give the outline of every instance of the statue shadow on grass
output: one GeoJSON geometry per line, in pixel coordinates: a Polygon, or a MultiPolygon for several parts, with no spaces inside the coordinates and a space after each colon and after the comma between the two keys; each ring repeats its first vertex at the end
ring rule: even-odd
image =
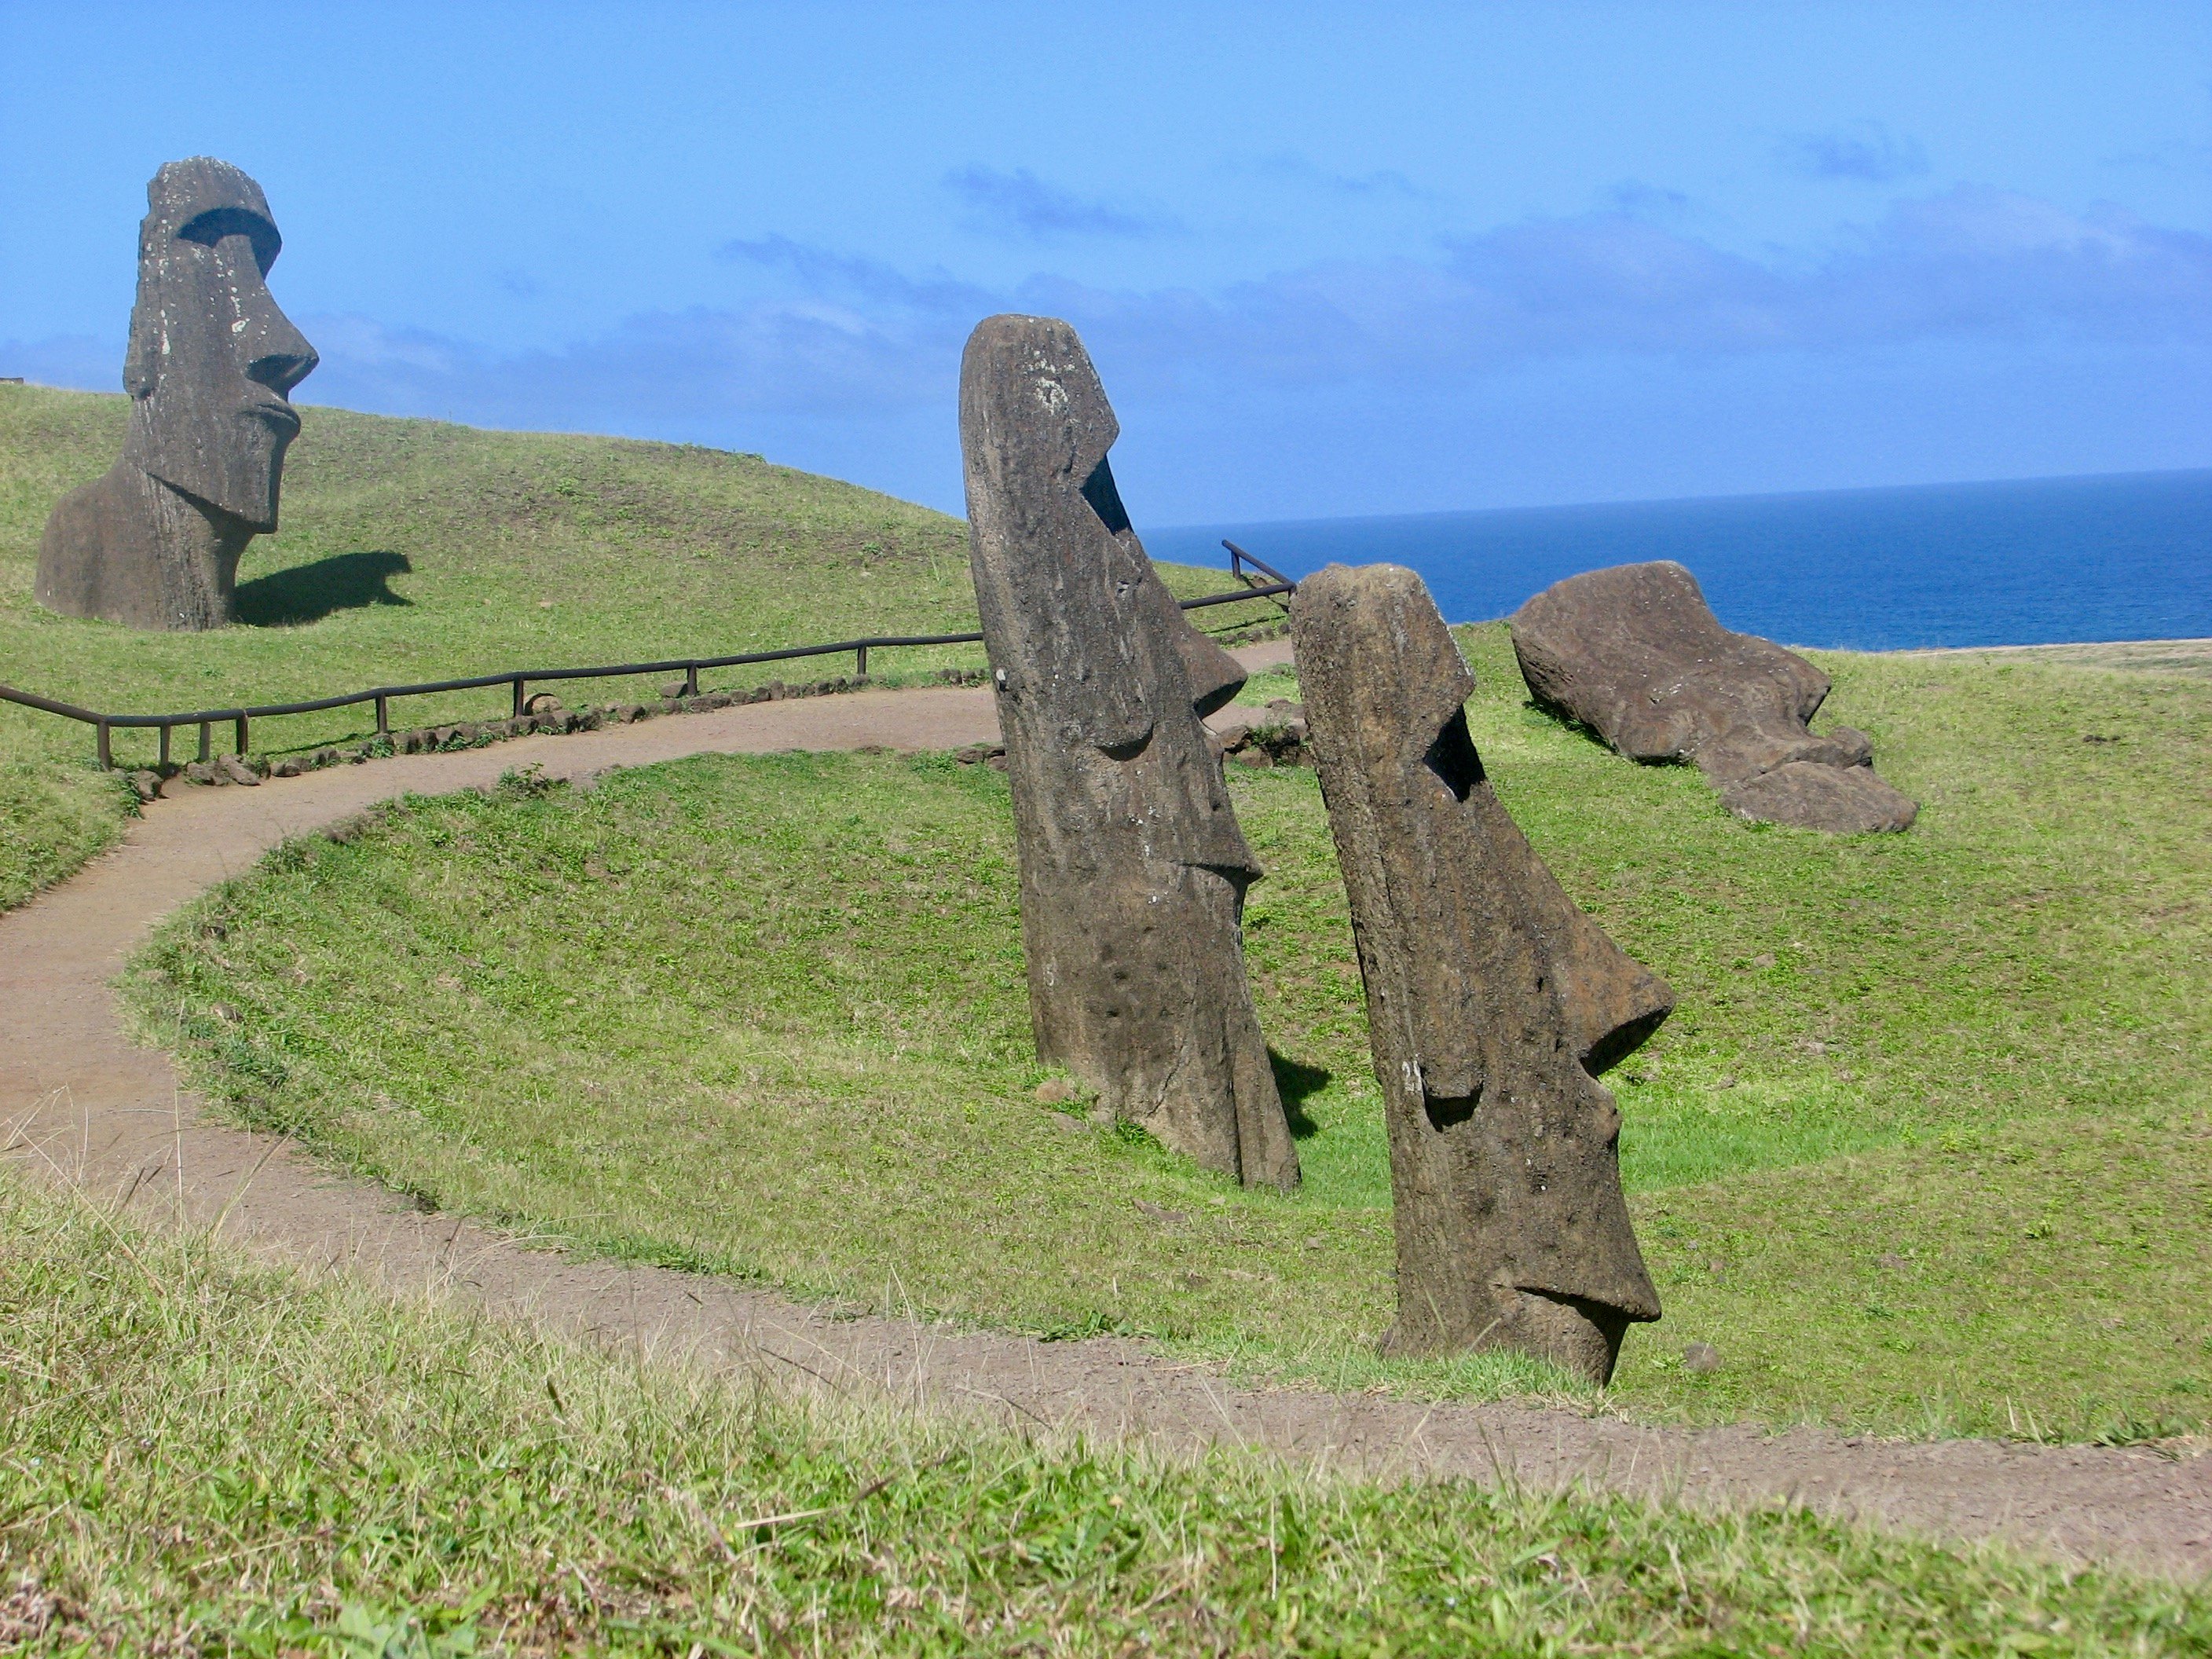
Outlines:
{"type": "Polygon", "coordinates": [[[246,625],[267,628],[297,626],[314,623],[338,611],[380,605],[408,605],[412,602],[389,590],[389,579],[413,568],[406,556],[389,550],[337,555],[307,564],[275,572],[239,584],[235,591],[236,618],[246,625]]]}
{"type": "Polygon", "coordinates": [[[1271,1047],[1267,1051],[1292,1138],[1302,1139],[1318,1133],[1319,1127],[1304,1110],[1304,1101],[1327,1086],[1334,1079],[1332,1072],[1287,1057],[1271,1047]]]}

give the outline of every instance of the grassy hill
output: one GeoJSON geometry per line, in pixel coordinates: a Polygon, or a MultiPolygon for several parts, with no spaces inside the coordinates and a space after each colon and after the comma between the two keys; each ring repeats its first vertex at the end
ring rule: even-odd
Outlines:
{"type": "Polygon", "coordinates": [[[1195,1655],[1778,1654],[1832,1656],[2203,1654],[2212,1639],[2212,1598],[2200,1589],[1879,1535],[1776,1506],[1735,1516],[1614,1498],[1436,1483],[1360,1484],[1267,1458],[1221,1453],[1194,1464],[810,1395],[762,1372],[714,1376],[391,1302],[362,1284],[273,1271],[200,1240],[153,1234],[0,1171],[1,1474],[0,1645],[34,1653],[460,1657],[477,1654],[1195,1655]]]}
{"type": "MultiPolygon", "coordinates": [[[[1033,1442],[647,1365],[248,1263],[203,1239],[157,1235],[0,1170],[0,1644],[228,1651],[1069,1651],[2204,1652],[2212,1617],[2202,1592],[1872,1535],[1779,1509],[1741,1516],[1448,1485],[1369,1486],[1233,1456],[1184,1467],[1132,1450],[1033,1442]]],[[[172,919],[133,965],[128,994],[218,1109],[432,1201],[588,1249],[742,1275],[848,1306],[882,1301],[1055,1336],[1121,1328],[1247,1371],[1442,1394],[1589,1393],[1527,1361],[1386,1365],[1372,1352],[1391,1299],[1388,1172],[1342,891],[1311,773],[1234,771],[1231,787],[1267,875],[1248,912],[1248,959],[1308,1173],[1298,1194],[1249,1194],[1034,1097],[1005,780],[939,756],[702,757],[603,780],[396,804],[345,839],[295,842],[172,919]]],[[[1647,1415],[2139,1442],[2212,1423],[2212,973],[2210,683],[1993,657],[1828,655],[1833,717],[1864,727],[1923,816],[1906,837],[1830,838],[1733,821],[1694,773],[1631,766],[1528,708],[1501,629],[1462,630],[1480,687],[1468,715],[1500,795],[1573,896],[1679,992],[1675,1018],[1613,1081],[1624,1109],[1623,1172],[1668,1319],[1635,1333],[1607,1407],[1647,1415]],[[1683,1368],[1690,1340],[1717,1346],[1718,1371],[1683,1368]]],[[[109,464],[123,400],[0,386],[0,676],[111,708],[214,704],[485,669],[747,647],[970,621],[961,526],[939,514],[737,454],[312,411],[291,472],[286,532],[248,555],[245,626],[216,636],[150,636],[46,616],[28,597],[37,534],[54,496],[109,464]]],[[[0,903],[74,866],[128,810],[76,729],[0,710],[0,903]]]]}
{"type": "MultiPolygon", "coordinates": [[[[1374,1358],[1394,1299],[1388,1164],[1341,884],[1313,773],[1231,769],[1239,815],[1268,872],[1247,909],[1247,955],[1307,1175],[1294,1197],[1240,1192],[1150,1146],[1040,1108],[1021,965],[1011,812],[1004,778],[938,757],[704,757],[615,775],[591,793],[527,791],[411,802],[343,843],[302,842],[168,924],[136,982],[150,1038],[182,1041],[190,1073],[226,1111],[447,1207],[609,1253],[769,1281],[805,1297],[902,1306],[1052,1335],[1120,1328],[1255,1371],[1468,1395],[1565,1387],[1497,1356],[1430,1366],[1374,1358]]],[[[1823,1421],[1878,1430],[2141,1439],[2212,1422],[2212,998],[2207,998],[2212,685],[2197,679],[1951,659],[1822,655],[1837,682],[1832,717],[1871,732],[1886,774],[1924,804],[1910,835],[1840,838],[1740,823],[1692,769],[1635,767],[1529,708],[1501,626],[1461,630],[1479,685],[1467,715],[1499,795],[1577,902],[1675,988],[1680,1006],[1656,1040],[1610,1079],[1624,1109],[1623,1173],[1668,1317],[1631,1335],[1613,1401],[1656,1416],[1823,1421]],[[1718,1347],[1719,1371],[1683,1368],[1689,1340],[1718,1347]]]]}
{"type": "MultiPolygon", "coordinates": [[[[38,538],[56,499],[108,469],[124,440],[125,398],[0,385],[0,681],[106,711],[154,712],[325,696],[383,683],[433,680],[517,667],[564,666],[750,650],[880,633],[962,631],[976,626],[963,522],[927,508],[742,453],[591,436],[495,432],[312,408],[287,465],[283,530],[250,547],[240,570],[241,626],[211,635],[156,635],[51,615],[32,599],[38,538]]],[[[65,872],[112,836],[126,805],[120,784],[91,771],[88,728],[0,706],[0,908],[65,872]]],[[[268,723],[257,747],[305,747],[363,732],[367,709],[268,723]]],[[[417,722],[505,714],[498,690],[400,704],[394,717],[417,722]]],[[[981,659],[973,648],[951,653],[900,653],[871,665],[895,673],[981,659]]],[[[1185,597],[1228,586],[1221,574],[1164,566],[1168,582],[1185,597]]],[[[1206,613],[1210,625],[1232,628],[1266,608],[1236,605],[1206,613]]],[[[119,738],[118,760],[152,755],[151,733],[119,738]]],[[[603,698],[636,694],[601,681],[603,698]]]]}

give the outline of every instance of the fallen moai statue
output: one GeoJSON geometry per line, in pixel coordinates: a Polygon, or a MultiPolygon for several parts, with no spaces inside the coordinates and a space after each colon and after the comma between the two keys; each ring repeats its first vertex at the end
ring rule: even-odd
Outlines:
{"type": "Polygon", "coordinates": [[[1430,1356],[1500,1346],[1533,1353],[1596,1382],[1609,1379],[1628,1324],[1658,1319],[1661,1309],[1632,1229],[1617,1169],[1618,1109],[1596,1076],[1641,1044],[1673,1009],[1667,984],[1626,955],[1566,895],[1495,798],[1471,738],[1462,708],[1474,682],[1419,575],[1401,566],[1330,567],[1303,581],[1291,605],[1297,661],[1324,799],[1347,891],[1391,1155],[1399,1313],[1382,1345],[1386,1354],[1430,1356]]]}
{"type": "Polygon", "coordinates": [[[276,305],[264,280],[282,245],[260,186],[234,166],[203,156],[163,165],[148,187],[149,211],[141,225],[138,283],[123,378],[133,401],[122,456],[104,477],[69,494],[53,509],[42,535],[34,592],[40,605],[70,616],[101,618],[145,629],[198,630],[224,626],[234,620],[237,562],[253,536],[276,529],[283,454],[301,427],[288,393],[317,366],[317,354],[276,305]]]}
{"type": "Polygon", "coordinates": [[[1653,562],[1591,571],[1561,581],[1528,600],[1510,620],[1511,637],[1524,678],[1539,705],[1589,727],[1616,751],[1639,762],[1692,760],[1721,792],[1724,805],[1743,817],[1838,833],[1902,831],[1914,821],[1917,805],[1873,773],[1870,740],[1848,726],[1815,736],[1807,726],[1831,689],[1828,678],[1804,659],[1764,638],[1728,630],[1715,617],[1690,571],[1673,562],[1653,562]]]}
{"type": "Polygon", "coordinates": [[[978,325],[963,356],[960,416],[974,580],[1000,714],[1019,846],[1021,911],[1033,1024],[1039,1055],[1097,1091],[1102,1105],[1203,1164],[1255,1185],[1293,1186],[1299,1165],[1244,974],[1240,932],[1244,890],[1261,872],[1242,835],[1201,721],[1243,684],[1242,666],[1191,626],[1153,571],[1120,500],[1106,457],[1119,427],[1076,332],[1061,320],[1000,315],[978,325]]]}

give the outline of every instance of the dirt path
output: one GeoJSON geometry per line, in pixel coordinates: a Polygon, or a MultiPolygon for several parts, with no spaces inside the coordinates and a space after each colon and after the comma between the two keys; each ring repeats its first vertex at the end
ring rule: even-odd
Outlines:
{"type": "MultiPolygon", "coordinates": [[[[289,1148],[204,1121],[164,1055],[133,1047],[122,1034],[107,982],[158,918],[210,884],[246,869],[282,837],[315,830],[402,791],[453,792],[532,763],[560,777],[697,753],[859,747],[949,748],[996,737],[988,692],[945,688],[752,705],[567,737],[530,738],[473,751],[338,767],[254,788],[193,789],[154,805],[118,848],[0,924],[0,1107],[18,1162],[104,1195],[135,1187],[135,1206],[154,1220],[183,1213],[202,1226],[227,1213],[226,1231],[284,1259],[347,1266],[403,1292],[447,1291],[494,1310],[715,1364],[788,1364],[843,1385],[1099,1433],[1145,1436],[1170,1449],[1231,1442],[1368,1475],[1512,1475],[1541,1487],[1575,1481],[1650,1497],[1735,1504],[1788,1500],[1896,1528],[1957,1539],[1990,1538],[2195,1578],[2212,1571],[2212,1456],[2174,1461],[2142,1449],[2043,1449],[1978,1441],[1912,1443],[1754,1429],[1661,1430],[1526,1408],[1437,1405],[1294,1389],[1248,1391],[1131,1341],[1048,1342],[878,1318],[830,1320],[781,1297],[692,1275],[524,1250],[454,1216],[422,1213],[383,1188],[329,1173],[289,1148]]],[[[1279,643],[1241,653],[1252,666],[1287,654],[1279,643]]]]}

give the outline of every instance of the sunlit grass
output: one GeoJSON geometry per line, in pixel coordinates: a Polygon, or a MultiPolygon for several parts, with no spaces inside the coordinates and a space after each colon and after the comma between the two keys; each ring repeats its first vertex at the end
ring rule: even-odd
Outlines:
{"type": "MultiPolygon", "coordinates": [[[[281,532],[253,542],[240,569],[242,626],[205,635],[149,634],[46,612],[32,598],[38,540],[55,501],[107,470],[123,441],[126,398],[0,385],[0,681],[106,712],[154,713],[309,699],[376,686],[496,672],[723,654],[878,635],[969,631],[976,626],[963,523],[922,507],[749,456],[692,447],[568,434],[504,433],[313,407],[287,461],[281,532]]],[[[0,703],[0,908],[64,873],[118,832],[128,795],[92,773],[91,728],[0,703]]],[[[368,733],[373,711],[359,707],[260,723],[256,747],[299,750],[368,733]]],[[[396,702],[394,719],[413,724],[506,716],[505,688],[396,702]]],[[[925,678],[946,665],[981,667],[980,647],[876,652],[869,665],[877,678],[925,678]]],[[[851,674],[852,659],[709,673],[709,687],[851,674]]],[[[625,701],[655,691],[667,677],[556,686],[573,700],[625,701]]],[[[1259,601],[1199,612],[1206,627],[1231,630],[1279,614],[1259,601]]],[[[1164,566],[1165,580],[1185,598],[1231,586],[1224,573],[1164,566]]],[[[147,764],[157,751],[154,733],[118,732],[115,753],[123,764],[147,764]]]]}
{"type": "Polygon", "coordinates": [[[226,1249],[105,1219],[87,1199],[27,1187],[0,1175],[0,1636],[12,1651],[447,1656],[483,1652],[957,1654],[1482,1653],[2185,1654],[2212,1644],[2212,1608],[2200,1591],[1877,1535],[1778,1509],[1721,1517],[1669,1506],[1437,1484],[1377,1488],[1225,1453],[1191,1465],[1070,1441],[1037,1442],[861,1400],[826,1401],[774,1374],[704,1375],[386,1300],[361,1285],[251,1267],[226,1249]]]}
{"type": "MultiPolygon", "coordinates": [[[[1388,1174],[1342,891],[1311,773],[1231,771],[1240,815],[1269,873],[1248,908],[1247,954],[1307,1173],[1296,1196],[1242,1194],[1158,1150],[1036,1105],[1005,780],[939,757],[703,757],[612,776],[590,794],[535,788],[410,804],[344,842],[299,842],[166,931],[132,991],[150,1030],[179,1034],[194,1075],[243,1121],[281,1127],[429,1200],[614,1253],[752,1278],[803,1295],[1058,1334],[1127,1329],[1254,1370],[1480,1397],[1522,1391],[1576,1398],[1564,1380],[1495,1358],[1415,1368],[1372,1358],[1393,1304],[1388,1174]]],[[[2124,1438],[2207,1419],[2212,1262],[2207,1253],[2205,815],[2200,779],[2212,688],[2059,670],[1837,658],[1838,717],[1874,730],[1885,771],[1925,803],[1910,836],[1838,839],[1739,823],[1692,771],[1634,768],[1526,708],[1499,629],[1467,633],[1481,685],[1469,720],[1501,794],[1577,899],[1675,986],[1681,1005],[1657,1041],[1611,1077],[1627,1118],[1622,1164],[1669,1319],[1632,1334],[1613,1400],[1636,1411],[2124,1438]],[[1675,1362],[1692,1337],[1721,1349],[1721,1371],[1692,1376],[1675,1362]]]]}

